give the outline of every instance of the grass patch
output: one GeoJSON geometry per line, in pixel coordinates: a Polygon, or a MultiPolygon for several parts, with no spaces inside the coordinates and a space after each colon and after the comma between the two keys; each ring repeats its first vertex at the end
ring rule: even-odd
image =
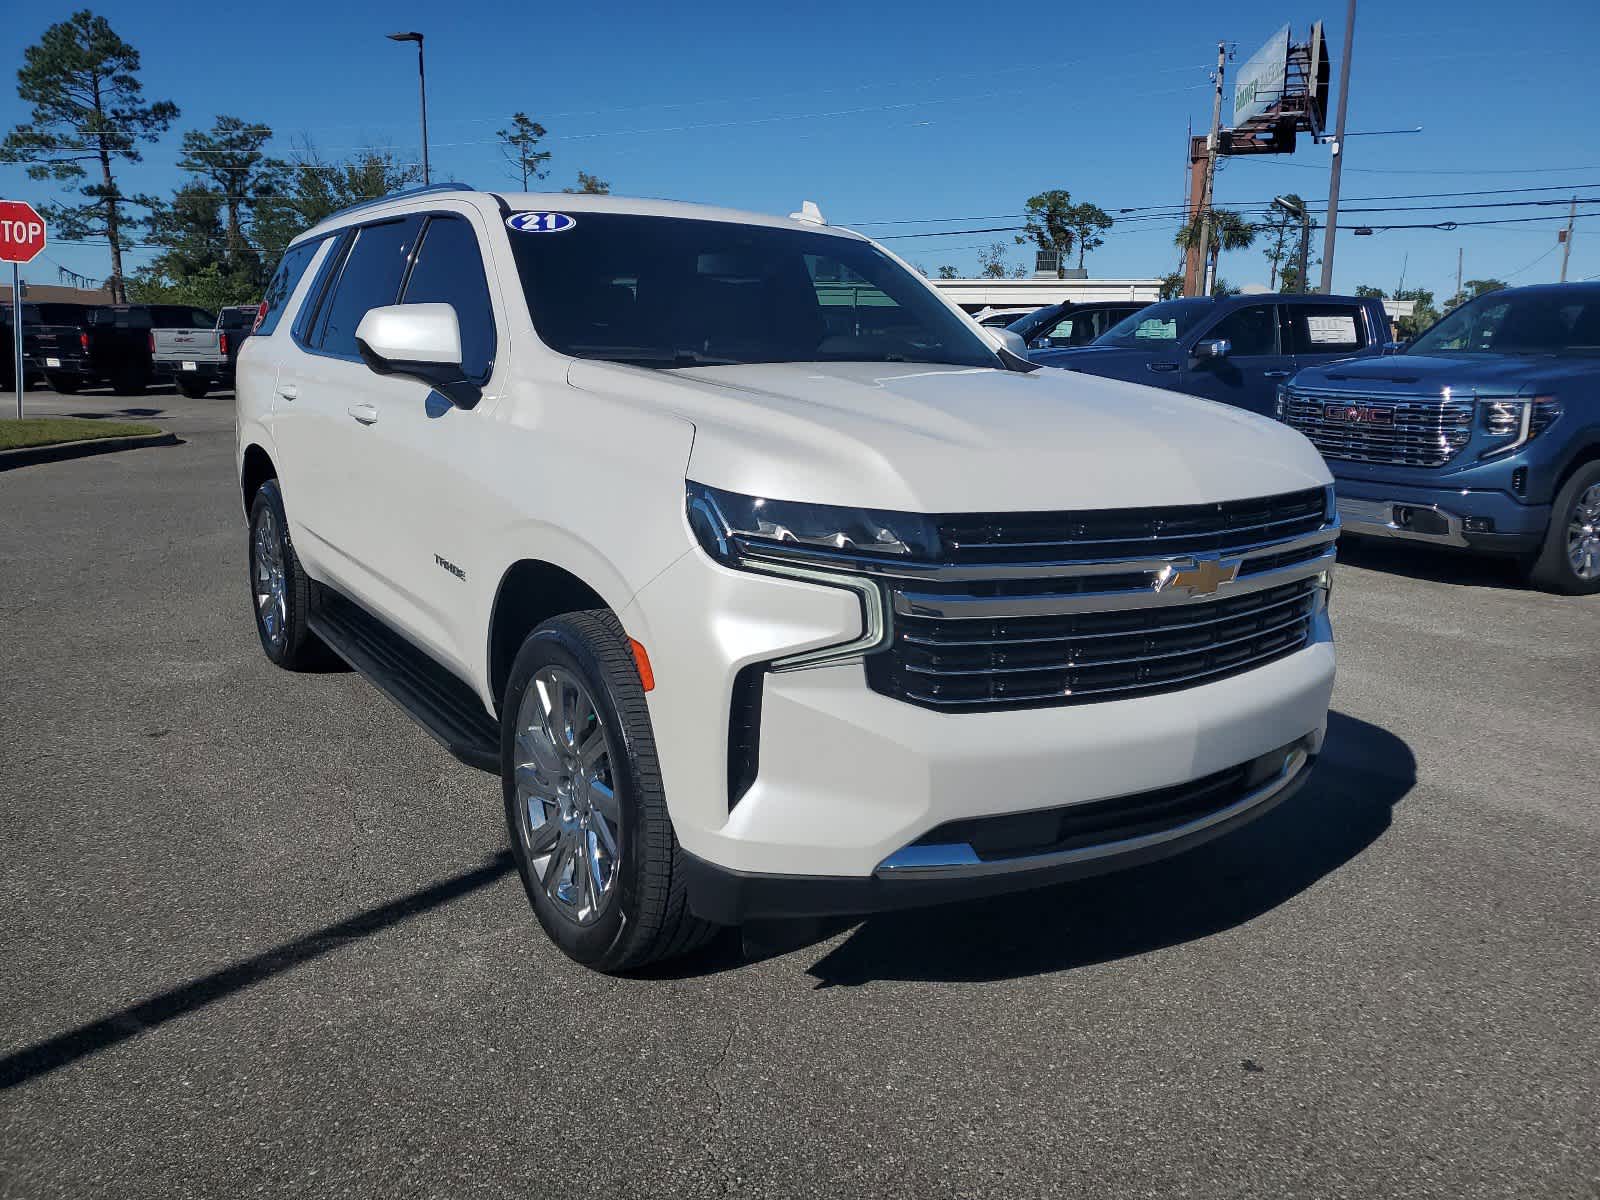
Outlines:
{"type": "Polygon", "coordinates": [[[162,429],[148,424],[59,417],[0,419],[0,450],[7,450],[99,439],[160,434],[162,429]]]}

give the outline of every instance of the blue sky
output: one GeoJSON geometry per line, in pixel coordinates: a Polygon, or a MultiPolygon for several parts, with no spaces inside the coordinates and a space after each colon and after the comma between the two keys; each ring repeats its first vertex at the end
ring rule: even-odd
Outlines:
{"type": "MultiPolygon", "coordinates": [[[[615,191],[787,213],[812,198],[835,224],[971,217],[934,224],[862,224],[873,235],[1010,225],[1029,194],[1060,186],[1107,209],[1176,204],[1183,198],[1185,125],[1209,122],[1210,70],[1219,38],[1238,44],[1237,67],[1285,20],[1299,38],[1314,19],[1324,19],[1336,54],[1344,20],[1344,3],[1074,5],[1034,10],[935,1],[832,4],[357,3],[274,0],[211,7],[157,0],[120,0],[97,7],[142,54],[146,96],[178,102],[182,119],[123,179],[127,190],[167,193],[182,177],[173,165],[180,133],[225,113],[273,126],[279,151],[304,134],[329,158],[369,144],[417,155],[415,53],[382,37],[399,28],[426,32],[433,173],[490,188],[509,185],[493,139],[511,112],[523,109],[551,130],[552,189],[571,182],[580,167],[612,182],[615,191]]],[[[1600,31],[1600,4],[1526,0],[1511,8],[1478,0],[1363,0],[1357,21],[1349,123],[1352,131],[1424,126],[1420,134],[1350,139],[1342,192],[1351,209],[1368,197],[1513,188],[1559,190],[1479,197],[1370,201],[1393,206],[1550,199],[1600,195],[1600,142],[1592,125],[1600,84],[1588,61],[1600,31]]],[[[1340,235],[1334,286],[1407,283],[1452,292],[1459,247],[1467,276],[1550,282],[1560,266],[1553,219],[1519,223],[1340,235]]],[[[1305,142],[1296,155],[1225,160],[1216,185],[1219,204],[1261,202],[1291,189],[1315,201],[1326,197],[1328,150],[1305,142]]],[[[1149,276],[1173,269],[1172,221],[1124,221],[1087,261],[1093,276],[1149,276]]],[[[8,128],[27,114],[9,82],[24,46],[79,5],[36,3],[10,22],[0,52],[0,122],[8,128]]],[[[1011,234],[978,234],[888,242],[929,271],[946,262],[972,274],[980,247],[1011,234]]],[[[1553,207],[1369,213],[1340,223],[1483,220],[1555,216],[1553,207]]],[[[26,277],[54,283],[59,265],[95,277],[107,273],[104,248],[54,244],[26,277]]],[[[1579,223],[1570,277],[1600,276],[1600,216],[1579,223]]],[[[1223,257],[1222,275],[1237,284],[1266,281],[1267,265],[1255,249],[1223,257]]],[[[0,167],[0,197],[41,200],[52,192],[15,167],[0,167]]]]}

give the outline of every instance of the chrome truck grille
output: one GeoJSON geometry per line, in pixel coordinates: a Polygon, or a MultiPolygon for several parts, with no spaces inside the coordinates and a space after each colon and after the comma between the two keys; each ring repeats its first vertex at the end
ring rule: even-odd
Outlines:
{"type": "Polygon", "coordinates": [[[881,573],[890,611],[886,647],[866,657],[867,678],[874,690],[920,706],[951,712],[1068,705],[1127,698],[1201,685],[1265,665],[1304,647],[1323,600],[1338,530],[1329,491],[1321,488],[1265,498],[1191,506],[1082,512],[977,514],[939,517],[943,562],[918,568],[902,563],[881,573]]]}
{"type": "Polygon", "coordinates": [[[1472,435],[1475,406],[1473,397],[1456,398],[1443,394],[1433,397],[1388,397],[1351,391],[1287,386],[1280,391],[1278,418],[1304,434],[1326,458],[1434,469],[1448,463],[1466,446],[1472,435]]]}

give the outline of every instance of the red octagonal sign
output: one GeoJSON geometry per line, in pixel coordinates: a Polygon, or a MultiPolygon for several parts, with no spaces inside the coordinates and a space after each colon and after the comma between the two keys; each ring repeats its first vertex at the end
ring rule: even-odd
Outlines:
{"type": "Polygon", "coordinates": [[[44,219],[26,202],[0,200],[0,262],[28,263],[45,249],[47,239],[44,219]]]}

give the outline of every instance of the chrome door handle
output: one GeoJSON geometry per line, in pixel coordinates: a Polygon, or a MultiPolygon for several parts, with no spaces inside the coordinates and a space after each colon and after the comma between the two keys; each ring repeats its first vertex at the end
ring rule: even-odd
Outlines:
{"type": "Polygon", "coordinates": [[[361,403],[348,406],[347,411],[355,420],[364,425],[372,425],[377,421],[379,413],[376,407],[371,404],[361,403]]]}
{"type": "Polygon", "coordinates": [[[298,397],[298,390],[296,386],[292,384],[280,384],[277,389],[279,396],[286,400],[292,401],[298,397]]]}
{"type": "Polygon", "coordinates": [[[1279,370],[1277,371],[1271,371],[1263,372],[1263,378],[1268,379],[1280,379],[1289,377],[1292,373],[1287,370],[1279,370]]]}

